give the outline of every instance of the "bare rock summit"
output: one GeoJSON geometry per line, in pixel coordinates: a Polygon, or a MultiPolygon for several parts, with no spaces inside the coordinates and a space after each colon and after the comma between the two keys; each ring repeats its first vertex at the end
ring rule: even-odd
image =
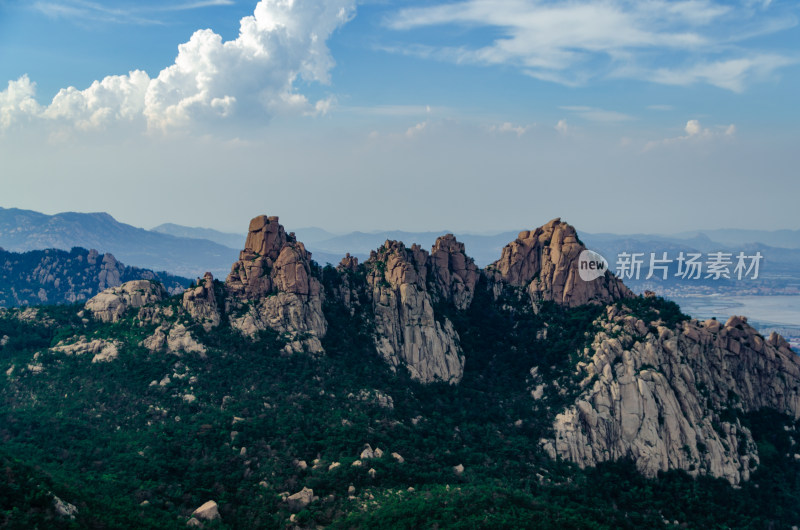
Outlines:
{"type": "Polygon", "coordinates": [[[262,215],[251,220],[245,246],[226,281],[226,289],[229,295],[227,302],[231,324],[244,333],[251,336],[260,330],[271,329],[283,334],[288,342],[288,351],[307,351],[315,353],[323,351],[320,341],[327,331],[327,323],[322,311],[321,287],[318,279],[313,276],[311,268],[311,255],[292,233],[287,234],[277,218],[262,215]]]}
{"type": "Polygon", "coordinates": [[[466,255],[464,244],[457,241],[453,233],[437,238],[430,255],[431,275],[438,292],[446,301],[450,302],[458,309],[463,310],[468,308],[472,301],[477,283],[480,277],[480,272],[473,259],[466,255]]]}
{"type": "Polygon", "coordinates": [[[573,227],[557,218],[534,230],[520,232],[516,240],[504,247],[500,259],[488,266],[485,272],[494,284],[496,297],[502,291],[503,285],[525,288],[534,306],[544,301],[553,301],[560,305],[574,307],[589,303],[607,304],[634,295],[625,285],[609,271],[595,280],[587,281],[580,278],[578,267],[578,257],[585,248],[573,227]]]}

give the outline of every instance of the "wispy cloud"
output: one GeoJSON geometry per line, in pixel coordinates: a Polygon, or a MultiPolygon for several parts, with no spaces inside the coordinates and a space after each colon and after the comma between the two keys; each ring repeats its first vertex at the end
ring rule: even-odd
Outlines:
{"type": "Polygon", "coordinates": [[[441,107],[434,108],[428,105],[378,105],[374,106],[343,106],[336,109],[341,112],[349,112],[357,114],[392,117],[421,116],[433,113],[440,113],[444,109],[441,107]]]}
{"type": "Polygon", "coordinates": [[[130,10],[109,8],[97,3],[76,0],[68,2],[54,2],[38,1],[31,5],[33,9],[51,18],[61,18],[85,21],[112,23],[122,23],[146,25],[161,24],[162,22],[155,18],[148,17],[130,10]]]}
{"type": "Polygon", "coordinates": [[[702,82],[736,92],[743,92],[749,81],[766,79],[773,75],[778,69],[800,62],[800,57],[792,57],[773,54],[763,54],[744,57],[740,57],[711,62],[702,62],[683,68],[658,68],[645,75],[657,83],[686,86],[702,82]]]}
{"type": "Polygon", "coordinates": [[[489,131],[493,133],[512,133],[517,135],[517,137],[520,137],[526,133],[530,129],[531,125],[516,125],[510,122],[503,122],[505,123],[490,126],[489,131]]]}
{"type": "Polygon", "coordinates": [[[407,129],[406,133],[406,137],[411,138],[419,135],[425,131],[428,127],[428,123],[427,121],[421,122],[407,129]]]}
{"type": "Polygon", "coordinates": [[[586,120],[590,121],[608,123],[613,123],[617,122],[630,121],[635,119],[631,116],[620,112],[585,106],[561,106],[560,109],[569,111],[586,120]]]}
{"type": "Polygon", "coordinates": [[[160,13],[184,11],[219,6],[227,6],[235,4],[234,0],[204,0],[176,3],[164,3],[157,5],[138,5],[112,8],[99,3],[85,0],[63,0],[61,1],[37,1],[32,4],[33,9],[49,17],[111,23],[147,25],[164,23],[156,17],[160,13]]]}
{"type": "Polygon", "coordinates": [[[797,25],[797,19],[790,8],[774,9],[769,3],[748,1],[728,2],[713,0],[582,0],[560,1],[508,0],[465,0],[457,3],[400,9],[386,20],[387,27],[399,31],[453,25],[471,29],[489,28],[501,34],[487,45],[475,45],[469,41],[469,31],[458,33],[457,41],[433,45],[418,42],[389,48],[404,53],[451,62],[490,65],[510,65],[535,78],[567,85],[582,85],[597,77],[633,78],[666,84],[683,84],[706,83],[739,92],[751,81],[765,78],[774,71],[799,61],[792,53],[776,50],[760,53],[742,49],[737,44],[754,36],[774,33],[797,25]],[[667,65],[684,64],[681,68],[667,65]]]}
{"type": "Polygon", "coordinates": [[[234,5],[236,3],[232,0],[205,0],[203,1],[189,2],[172,5],[165,5],[154,8],[154,10],[167,11],[181,11],[197,9],[209,7],[234,5]]]}

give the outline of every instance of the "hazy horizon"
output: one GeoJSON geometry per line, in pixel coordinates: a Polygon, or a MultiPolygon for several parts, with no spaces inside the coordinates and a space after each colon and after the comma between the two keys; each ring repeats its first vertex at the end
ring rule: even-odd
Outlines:
{"type": "MultiPolygon", "coordinates": [[[[347,231],[334,231],[322,226],[288,226],[278,214],[281,222],[288,231],[323,230],[335,237],[344,236],[356,233],[373,234],[388,232],[431,233],[451,233],[475,236],[494,236],[511,232],[517,232],[536,228],[546,223],[549,219],[523,227],[510,227],[503,229],[479,232],[477,231],[461,230],[456,227],[447,227],[442,229],[430,228],[419,230],[409,230],[402,228],[392,227],[368,229],[364,228],[357,228],[347,231]]],[[[52,212],[39,211],[7,205],[0,205],[2,209],[18,209],[37,212],[50,216],[69,213],[88,214],[109,214],[118,222],[128,224],[136,228],[152,231],[164,224],[171,224],[184,228],[203,230],[213,230],[226,235],[240,235],[244,237],[247,232],[247,224],[238,230],[229,231],[206,225],[191,226],[186,224],[182,224],[179,220],[167,221],[149,226],[142,226],[126,222],[120,219],[111,212],[101,211],[77,211],[73,210],[52,212]]],[[[704,227],[672,232],[607,232],[583,230],[568,219],[561,220],[570,223],[581,233],[598,236],[606,235],[615,236],[640,236],[691,237],[693,233],[702,233],[720,230],[758,230],[751,227],[732,227],[728,226],[712,228],[704,227]]],[[[774,232],[786,230],[795,231],[800,229],[788,228],[775,228],[765,231],[774,232]]],[[[256,215],[276,215],[270,212],[264,212],[256,215]]]]}
{"type": "Polygon", "coordinates": [[[4,205],[45,212],[106,210],[119,220],[140,227],[170,222],[239,232],[255,214],[278,215],[286,226],[320,226],[335,232],[386,228],[419,231],[442,225],[474,233],[537,226],[559,216],[584,231],[666,233],[715,228],[798,229],[798,152],[799,5],[778,1],[602,2],[594,0],[571,2],[357,2],[353,0],[164,2],[114,0],[101,4],[71,0],[28,3],[14,0],[0,3],[0,80],[0,155],[4,205]]]}

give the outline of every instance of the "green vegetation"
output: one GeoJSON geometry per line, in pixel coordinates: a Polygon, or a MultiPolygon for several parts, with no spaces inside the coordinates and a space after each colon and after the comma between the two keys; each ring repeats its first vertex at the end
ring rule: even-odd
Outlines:
{"type": "Polygon", "coordinates": [[[689,316],[681,312],[680,307],[676,303],[657,296],[646,297],[642,296],[620,300],[616,305],[619,309],[627,308],[631,314],[647,323],[659,320],[663,321],[665,327],[674,328],[682,322],[690,319],[689,316]]]}
{"type": "MultiPolygon", "coordinates": [[[[402,370],[393,373],[375,353],[371,336],[372,324],[361,310],[353,315],[331,295],[346,281],[359,281],[358,273],[341,276],[328,267],[319,271],[326,293],[324,310],[329,323],[324,356],[283,354],[281,338],[269,331],[250,341],[225,326],[207,333],[197,326],[191,331],[208,349],[207,355],[150,353],[138,343],[154,331],[155,324],[141,325],[133,312],[114,325],[81,320],[78,306],[44,307],[37,319],[26,319],[19,310],[0,312],[0,338],[8,336],[0,356],[0,528],[184,528],[190,512],[211,498],[219,504],[222,520],[205,528],[272,528],[328,526],[338,528],[666,528],[681,525],[692,528],[785,528],[800,521],[800,463],[784,457],[800,442],[798,423],[774,413],[757,413],[741,417],[754,434],[763,461],[750,482],[735,490],[727,482],[672,472],[644,479],[630,462],[609,463],[587,470],[548,458],[538,445],[558,411],[573,396],[572,369],[604,309],[590,306],[567,310],[545,302],[536,314],[517,292],[504,292],[501,304],[488,303],[486,285],[478,284],[476,303],[463,313],[443,305],[436,309],[455,323],[468,362],[461,384],[418,385],[402,370]],[[119,341],[120,357],[111,363],[91,363],[91,356],[48,352],[49,347],[76,335],[119,341]],[[289,521],[291,514],[280,493],[296,493],[307,486],[320,498],[289,521]],[[543,380],[560,382],[563,394],[550,386],[541,400],[531,398],[533,365],[543,380]],[[52,494],[79,508],[74,521],[54,514],[52,494]],[[352,466],[366,442],[387,455],[352,466]],[[369,396],[391,396],[392,408],[369,396]],[[388,455],[394,451],[403,456],[403,464],[388,455]],[[356,488],[355,499],[347,498],[350,484],[356,488]],[[30,363],[42,366],[40,374],[28,368],[30,363]],[[464,474],[453,472],[460,463],[464,474]]],[[[637,314],[673,321],[682,317],[665,301],[638,299],[624,302],[637,314]]],[[[178,305],[175,297],[163,305],[178,305]]]]}

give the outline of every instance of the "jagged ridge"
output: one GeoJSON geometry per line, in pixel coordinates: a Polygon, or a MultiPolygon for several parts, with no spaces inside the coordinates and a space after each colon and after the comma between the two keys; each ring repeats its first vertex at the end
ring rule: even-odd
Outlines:
{"type": "MultiPolygon", "coordinates": [[[[584,248],[573,227],[556,219],[537,229],[523,232],[502,251],[501,258],[481,272],[466,254],[464,246],[450,234],[438,238],[430,253],[417,246],[389,240],[362,264],[348,254],[336,269],[340,281],[328,295],[354,316],[357,312],[369,322],[376,352],[393,368],[406,367],[413,378],[425,383],[440,381],[455,384],[462,379],[466,362],[457,330],[446,313],[470,309],[477,289],[486,288],[497,303],[509,293],[535,312],[549,302],[569,309],[586,304],[607,305],[606,317],[596,323],[599,329],[574,369],[580,381],[574,399],[555,416],[553,437],[539,441],[551,456],[570,460],[582,466],[631,457],[642,472],[650,476],[660,470],[677,469],[724,478],[735,484],[747,479],[759,457],[747,427],[724,414],[747,413],[765,407],[800,418],[800,362],[778,335],[765,340],[742,319],[729,321],[725,326],[688,320],[667,323],[657,311],[643,320],[634,315],[634,308],[643,302],[609,272],[590,282],[579,278],[578,257],[584,248]]],[[[249,337],[268,328],[283,335],[287,354],[302,351],[321,354],[327,328],[319,270],[302,244],[273,217],[260,216],[252,220],[245,246],[221,290],[209,274],[183,295],[182,310],[207,330],[226,322],[249,337]]],[[[148,343],[162,349],[171,342],[192,346],[194,340],[187,328],[160,329],[148,343]]],[[[535,399],[548,399],[542,389],[552,382],[538,380],[532,369],[531,389],[535,399]]],[[[565,381],[558,391],[563,395],[573,383],[565,381]]]]}

